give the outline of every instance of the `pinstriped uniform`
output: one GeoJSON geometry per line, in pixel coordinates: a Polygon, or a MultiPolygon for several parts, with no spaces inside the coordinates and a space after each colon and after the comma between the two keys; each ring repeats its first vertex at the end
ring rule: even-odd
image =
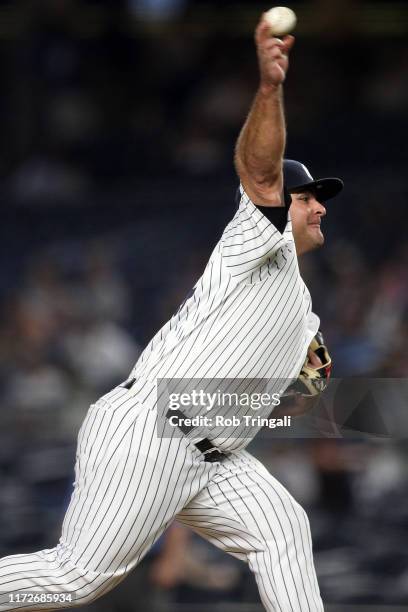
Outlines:
{"type": "MultiPolygon", "coordinates": [[[[304,362],[309,344],[319,328],[319,319],[311,310],[310,295],[299,273],[290,217],[282,235],[251,201],[241,187],[242,197],[236,214],[225,230],[192,294],[184,303],[179,310],[155,336],[140,357],[132,373],[137,380],[132,391],[144,402],[154,405],[157,399],[156,378],[217,379],[246,379],[263,378],[277,382],[270,388],[272,393],[289,384],[290,380],[297,377],[304,362]]],[[[225,435],[214,439],[210,431],[199,430],[203,437],[210,437],[222,450],[233,450],[247,445],[251,439],[230,438],[231,427],[225,435]]]]}
{"type": "MultiPolygon", "coordinates": [[[[119,386],[92,405],[79,432],[73,495],[63,523],[60,541],[55,548],[37,553],[11,556],[0,560],[0,592],[40,591],[49,593],[70,592],[74,597],[73,605],[83,605],[110,590],[133,569],[172,520],[176,518],[228,553],[248,562],[255,576],[265,608],[272,612],[319,612],[323,609],[313,565],[311,537],[307,518],[302,508],[262,465],[244,449],[250,440],[224,435],[212,440],[227,456],[220,462],[208,463],[189,437],[182,437],[175,431],[167,438],[157,437],[157,378],[280,378],[289,380],[297,376],[306,356],[307,348],[319,325],[319,320],[311,311],[311,299],[299,273],[290,219],[282,235],[252,202],[241,188],[241,201],[236,214],[225,230],[192,294],[146,347],[131,374],[135,382],[130,390],[119,386]]],[[[57,610],[56,604],[15,604],[0,605],[0,610],[57,610]]],[[[211,438],[211,429],[204,434],[211,438]]]]}

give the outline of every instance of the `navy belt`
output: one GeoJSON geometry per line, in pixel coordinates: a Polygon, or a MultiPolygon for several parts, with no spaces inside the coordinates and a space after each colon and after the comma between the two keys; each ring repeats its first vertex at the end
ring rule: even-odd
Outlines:
{"type": "MultiPolygon", "coordinates": [[[[199,451],[204,454],[204,462],[217,462],[226,456],[226,455],[216,448],[212,442],[208,438],[204,438],[194,444],[199,451]]],[[[185,415],[179,410],[170,410],[170,408],[166,414],[167,419],[171,416],[177,416],[180,420],[180,418],[185,419],[185,415]]],[[[186,435],[190,433],[195,429],[195,427],[178,424],[178,428],[182,431],[182,433],[186,435]]]]}

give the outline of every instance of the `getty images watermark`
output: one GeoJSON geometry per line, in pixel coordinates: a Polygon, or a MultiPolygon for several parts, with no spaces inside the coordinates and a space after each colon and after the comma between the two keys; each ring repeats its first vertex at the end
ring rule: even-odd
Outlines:
{"type": "Polygon", "coordinates": [[[306,403],[304,413],[296,405],[300,398],[287,393],[293,381],[277,379],[159,379],[157,387],[158,401],[158,417],[157,432],[160,437],[170,437],[188,435],[195,438],[233,437],[252,438],[256,435],[264,437],[299,439],[312,438],[339,438],[371,440],[408,439],[408,378],[345,378],[332,378],[326,390],[319,396],[306,403]]]}
{"type": "Polygon", "coordinates": [[[235,437],[252,438],[258,430],[264,427],[271,429],[291,427],[291,415],[276,416],[272,413],[281,403],[281,396],[285,389],[284,381],[257,379],[159,379],[158,384],[158,433],[163,437],[178,435],[190,435],[194,437],[235,437]]]}
{"type": "Polygon", "coordinates": [[[246,427],[266,427],[273,428],[290,426],[292,417],[275,418],[267,417],[252,413],[258,411],[265,411],[270,412],[281,403],[281,397],[279,393],[258,392],[250,393],[224,392],[219,389],[213,393],[202,389],[194,389],[189,392],[176,392],[170,393],[168,403],[169,411],[166,415],[170,425],[174,427],[234,427],[242,425],[246,427]],[[192,407],[201,410],[199,414],[187,416],[181,411],[185,409],[191,409],[192,407]],[[228,416],[224,413],[225,407],[230,409],[234,407],[238,413],[228,416]],[[246,409],[251,409],[250,414],[240,413],[246,409]],[[211,411],[218,414],[209,414],[211,411]]]}

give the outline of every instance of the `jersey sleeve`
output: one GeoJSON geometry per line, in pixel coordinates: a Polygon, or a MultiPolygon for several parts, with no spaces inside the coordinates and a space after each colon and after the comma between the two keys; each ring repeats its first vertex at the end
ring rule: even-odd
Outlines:
{"type": "Polygon", "coordinates": [[[228,269],[232,277],[238,280],[244,280],[252,275],[263,266],[272,262],[280,248],[284,245],[283,235],[252,201],[241,186],[240,191],[241,197],[237,212],[232,220],[225,229],[221,239],[221,251],[224,264],[228,269]]]}

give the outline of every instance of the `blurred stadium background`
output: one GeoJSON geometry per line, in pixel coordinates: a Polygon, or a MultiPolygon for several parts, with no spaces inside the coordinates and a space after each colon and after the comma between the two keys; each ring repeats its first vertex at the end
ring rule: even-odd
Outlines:
{"type": "MultiPolygon", "coordinates": [[[[0,3],[1,138],[0,143],[1,200],[0,357],[1,426],[0,431],[0,551],[2,555],[55,546],[72,484],[76,434],[90,402],[126,377],[143,346],[172,313],[198,277],[223,228],[234,213],[234,195],[237,183],[232,164],[234,144],[258,82],[252,32],[260,13],[270,5],[251,2],[172,0],[18,0],[0,3]]],[[[347,185],[341,197],[329,203],[325,229],[327,247],[303,260],[302,267],[335,362],[334,376],[408,377],[408,291],[407,198],[408,12],[406,3],[354,0],[289,2],[299,15],[298,33],[285,93],[289,134],[287,156],[304,161],[315,176],[339,175],[347,185]]],[[[268,442],[261,438],[250,447],[306,508],[311,519],[321,591],[330,612],[408,610],[408,491],[406,442],[380,438],[368,441],[304,440],[268,442]]],[[[260,610],[255,584],[245,567],[175,526],[158,544],[147,559],[118,589],[86,609],[119,612],[146,610],[173,612],[241,611],[260,610]]]]}

